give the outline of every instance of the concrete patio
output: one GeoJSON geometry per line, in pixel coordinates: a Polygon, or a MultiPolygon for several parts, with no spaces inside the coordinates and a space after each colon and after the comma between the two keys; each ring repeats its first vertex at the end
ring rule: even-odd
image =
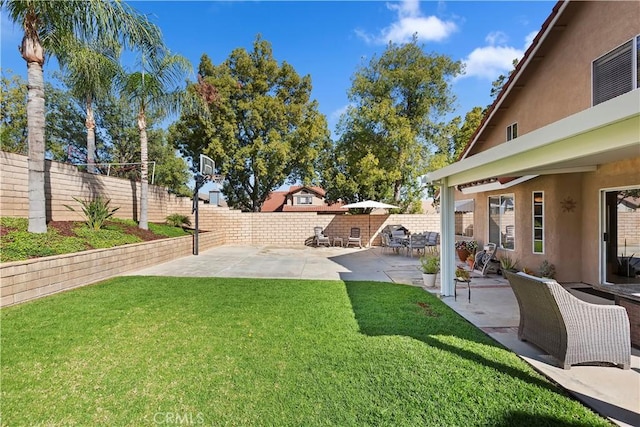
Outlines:
{"type": "MultiPolygon", "coordinates": [[[[560,369],[552,358],[536,347],[517,339],[517,328],[519,321],[519,313],[515,297],[507,281],[501,277],[494,275],[484,278],[474,274],[471,279],[471,302],[466,287],[459,288],[457,299],[442,296],[442,301],[466,319],[503,345],[513,351],[542,374],[561,386],[585,404],[617,424],[624,426],[640,426],[640,350],[632,349],[631,369],[626,371],[615,367],[593,366],[575,366],[568,370],[560,369]]],[[[201,252],[198,256],[190,256],[133,272],[127,275],[156,275],[204,277],[295,278],[329,280],[363,280],[391,282],[422,287],[422,281],[418,259],[391,252],[385,253],[378,247],[368,249],[333,247],[308,247],[290,248],[234,246],[226,245],[201,252]]],[[[587,302],[611,305],[611,301],[581,292],[572,290],[573,294],[587,302]]],[[[439,295],[439,285],[426,291],[439,295]]]]}

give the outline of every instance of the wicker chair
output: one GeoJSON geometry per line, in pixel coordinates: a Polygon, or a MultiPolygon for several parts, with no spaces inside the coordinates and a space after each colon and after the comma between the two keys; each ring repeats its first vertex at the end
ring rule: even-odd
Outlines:
{"type": "Polygon", "coordinates": [[[563,369],[570,369],[571,365],[593,362],[608,362],[629,370],[631,357],[630,322],[625,308],[618,306],[590,304],[573,296],[553,279],[540,278],[522,273],[515,273],[504,271],[505,275],[509,281],[516,297],[520,311],[520,322],[518,332],[518,339],[528,341],[544,350],[559,361],[563,369]]]}

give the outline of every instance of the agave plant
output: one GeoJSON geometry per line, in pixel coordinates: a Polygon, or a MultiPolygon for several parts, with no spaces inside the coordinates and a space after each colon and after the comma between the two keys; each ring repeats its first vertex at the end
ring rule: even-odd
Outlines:
{"type": "MultiPolygon", "coordinates": [[[[113,208],[109,208],[110,199],[104,199],[99,196],[91,200],[81,200],[75,197],[72,198],[82,206],[82,212],[85,218],[85,221],[88,227],[94,230],[98,230],[102,228],[105,222],[112,217],[119,207],[113,208]]],[[[74,208],[68,205],[63,205],[70,210],[76,212],[74,208]]]]}

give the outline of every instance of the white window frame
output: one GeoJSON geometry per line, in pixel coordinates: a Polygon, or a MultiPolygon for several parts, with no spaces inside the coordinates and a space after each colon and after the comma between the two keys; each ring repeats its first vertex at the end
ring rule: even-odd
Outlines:
{"type": "Polygon", "coordinates": [[[533,191],[532,194],[532,253],[537,254],[545,254],[545,215],[544,211],[545,205],[544,201],[545,199],[544,191],[533,191]],[[538,228],[541,232],[541,238],[536,240],[536,231],[538,228]],[[541,242],[541,251],[536,251],[536,242],[541,242]],[[536,217],[540,217],[541,221],[540,226],[536,226],[536,217]],[[536,197],[537,193],[541,195],[541,201],[536,203],[536,197]],[[536,215],[536,206],[540,206],[541,213],[536,215]]]}
{"type": "Polygon", "coordinates": [[[299,205],[312,205],[313,203],[313,196],[310,194],[303,194],[296,196],[296,204],[299,205]]]}
{"type": "Polygon", "coordinates": [[[518,137],[518,126],[517,121],[506,127],[506,141],[509,141],[518,137]]]}
{"type": "MultiPolygon", "coordinates": [[[[640,66],[640,34],[639,34],[615,47],[592,61],[591,68],[591,83],[592,107],[613,98],[608,98],[597,103],[595,101],[595,72],[596,63],[600,61],[605,57],[628,43],[631,43],[631,91],[636,90],[640,88],[640,70],[638,69],[640,66]]],[[[622,95],[620,94],[616,96],[622,95]]]]}
{"type": "Polygon", "coordinates": [[[498,248],[509,251],[516,251],[516,229],[515,231],[516,206],[515,193],[505,193],[507,194],[488,195],[488,202],[487,231],[488,235],[487,242],[495,243],[498,248]],[[503,235],[503,228],[506,230],[506,225],[503,227],[502,220],[504,214],[503,209],[503,198],[510,198],[513,203],[513,214],[514,224],[509,224],[514,227],[513,246],[511,249],[504,246],[503,235]],[[493,241],[491,234],[491,222],[492,218],[491,211],[491,199],[497,198],[499,202],[500,210],[498,217],[499,218],[498,229],[499,234],[498,241],[493,241]]]}

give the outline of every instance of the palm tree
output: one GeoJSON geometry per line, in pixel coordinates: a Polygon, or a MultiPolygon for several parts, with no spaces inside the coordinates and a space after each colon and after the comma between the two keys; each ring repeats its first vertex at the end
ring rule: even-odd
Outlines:
{"type": "Polygon", "coordinates": [[[140,136],[141,158],[141,180],[139,228],[148,230],[148,160],[147,127],[147,114],[151,112],[160,118],[178,111],[185,93],[184,89],[179,86],[186,78],[193,68],[187,59],[179,55],[156,50],[153,55],[149,55],[150,60],[145,60],[147,54],[143,53],[139,71],[126,75],[122,84],[122,92],[136,109],[137,113],[137,123],[140,136]]]}
{"type": "Polygon", "coordinates": [[[10,19],[24,29],[24,35],[19,50],[27,65],[28,96],[27,105],[27,121],[29,168],[29,232],[42,233],[47,231],[44,169],[45,135],[44,72],[45,54],[60,58],[68,47],[64,43],[74,39],[82,41],[90,40],[96,35],[122,43],[125,48],[142,46],[149,48],[162,45],[161,31],[146,18],[121,1],[110,0],[56,1],[24,0],[0,0],[0,8],[5,9],[10,19]]]}
{"type": "Polygon", "coordinates": [[[95,160],[96,143],[95,138],[95,122],[93,104],[95,99],[107,96],[116,78],[121,72],[121,68],[118,62],[121,47],[110,40],[93,40],[87,44],[81,44],[76,40],[71,40],[66,44],[70,46],[66,54],[61,55],[60,62],[65,72],[65,82],[70,89],[72,94],[84,105],[86,113],[85,123],[87,131],[87,170],[91,173],[96,173],[95,160]]]}

